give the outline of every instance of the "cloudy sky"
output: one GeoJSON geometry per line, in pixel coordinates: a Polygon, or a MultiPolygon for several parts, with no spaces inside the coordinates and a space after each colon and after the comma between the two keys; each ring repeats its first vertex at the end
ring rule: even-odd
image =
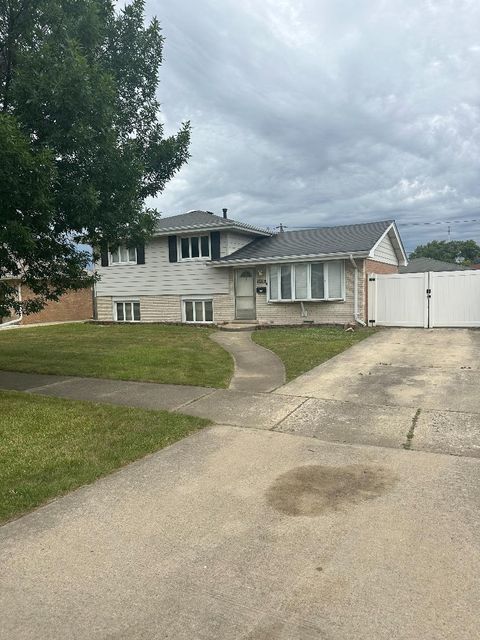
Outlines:
{"type": "Polygon", "coordinates": [[[227,206],[232,217],[273,228],[281,222],[291,228],[396,218],[408,249],[431,239],[448,239],[448,225],[422,223],[452,220],[479,220],[472,223],[451,225],[451,239],[480,239],[480,1],[470,0],[147,0],[147,14],[159,17],[166,40],[159,93],[167,133],[174,132],[182,120],[190,119],[193,129],[191,160],[153,203],[165,216],[199,208],[219,213],[227,206]]]}

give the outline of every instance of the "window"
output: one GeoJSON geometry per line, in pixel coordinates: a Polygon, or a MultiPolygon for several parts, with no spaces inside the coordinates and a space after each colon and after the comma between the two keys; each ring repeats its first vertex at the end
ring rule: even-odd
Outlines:
{"type": "Polygon", "coordinates": [[[137,252],[136,247],[128,247],[124,245],[120,245],[116,247],[111,249],[110,254],[110,264],[137,264],[137,252]]]}
{"type": "Polygon", "coordinates": [[[315,263],[311,265],[311,297],[315,299],[323,299],[325,296],[325,285],[324,278],[325,280],[324,265],[321,263],[315,263]]]}
{"type": "Polygon", "coordinates": [[[282,265],[274,265],[269,268],[269,301],[316,300],[340,300],[344,298],[344,264],[342,260],[318,263],[306,263],[282,265]]]}
{"type": "Polygon", "coordinates": [[[212,300],[184,300],[184,312],[185,322],[213,322],[213,304],[212,300]]]}
{"type": "Polygon", "coordinates": [[[203,235],[201,236],[189,236],[180,238],[180,252],[182,260],[187,260],[203,258],[210,258],[210,239],[209,235],[203,235]]]}
{"type": "Polygon", "coordinates": [[[140,303],[133,301],[122,301],[120,302],[115,302],[116,320],[124,322],[137,322],[141,320],[140,313],[140,303]]]}

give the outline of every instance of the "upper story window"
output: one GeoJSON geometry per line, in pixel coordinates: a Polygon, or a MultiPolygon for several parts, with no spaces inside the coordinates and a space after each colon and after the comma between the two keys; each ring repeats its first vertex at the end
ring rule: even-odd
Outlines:
{"type": "Polygon", "coordinates": [[[110,251],[110,264],[137,264],[137,247],[128,247],[125,245],[119,245],[110,251]]]}
{"type": "Polygon", "coordinates": [[[269,300],[274,301],[343,300],[345,296],[344,269],[344,261],[329,261],[331,262],[290,264],[282,265],[274,265],[269,268],[269,300]]]}
{"type": "Polygon", "coordinates": [[[206,259],[211,257],[211,250],[210,235],[202,235],[200,236],[186,236],[180,238],[180,255],[182,260],[206,259]]]}

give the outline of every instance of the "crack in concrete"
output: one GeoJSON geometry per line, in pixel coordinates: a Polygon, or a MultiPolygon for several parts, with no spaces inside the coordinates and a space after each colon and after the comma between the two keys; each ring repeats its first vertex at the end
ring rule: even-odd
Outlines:
{"type": "Polygon", "coordinates": [[[402,445],[405,450],[410,450],[412,445],[412,441],[414,437],[414,432],[421,412],[421,408],[418,408],[414,416],[413,417],[411,426],[407,434],[405,443],[402,445]]]}

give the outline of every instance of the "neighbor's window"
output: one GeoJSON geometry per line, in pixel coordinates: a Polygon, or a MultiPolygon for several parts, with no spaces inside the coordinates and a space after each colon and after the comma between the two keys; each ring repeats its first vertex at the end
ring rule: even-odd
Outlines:
{"type": "Polygon", "coordinates": [[[140,321],[140,303],[133,301],[123,301],[121,302],[115,302],[116,320],[118,321],[131,322],[135,322],[140,321]]]}
{"type": "Polygon", "coordinates": [[[344,298],[344,264],[342,260],[318,263],[304,263],[284,265],[274,265],[269,268],[269,299],[273,301],[316,300],[340,300],[344,298]]]}
{"type": "Polygon", "coordinates": [[[184,300],[184,312],[185,322],[213,322],[213,304],[212,300],[184,300]]]}
{"type": "Polygon", "coordinates": [[[124,245],[120,245],[110,250],[110,264],[137,264],[137,252],[136,247],[128,247],[124,245]]]}
{"type": "Polygon", "coordinates": [[[180,238],[180,252],[182,260],[196,259],[201,258],[210,258],[210,235],[203,235],[201,236],[188,236],[180,238]]]}

